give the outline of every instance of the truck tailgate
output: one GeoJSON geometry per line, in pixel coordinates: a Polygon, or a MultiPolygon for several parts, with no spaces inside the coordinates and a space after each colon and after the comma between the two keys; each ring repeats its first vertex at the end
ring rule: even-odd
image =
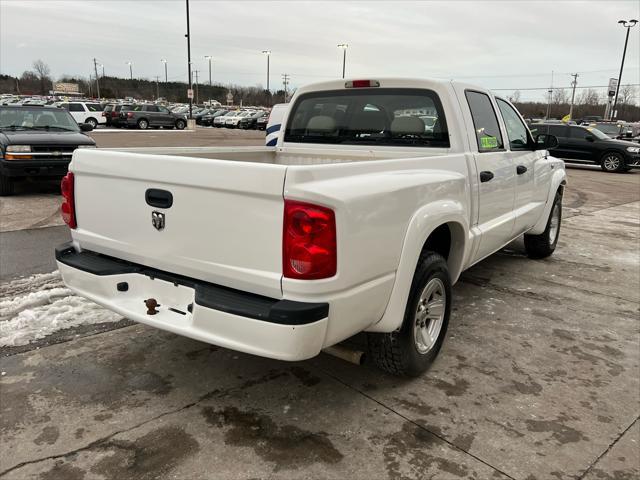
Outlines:
{"type": "Polygon", "coordinates": [[[280,165],[162,155],[83,150],[76,150],[70,168],[75,178],[75,205],[78,225],[71,235],[79,247],[166,271],[275,298],[281,298],[283,190],[286,166],[280,165]],[[174,202],[167,209],[150,206],[144,196],[148,189],[157,189],[171,193],[174,202]],[[164,228],[158,229],[152,222],[152,212],[164,214],[164,228]]]}

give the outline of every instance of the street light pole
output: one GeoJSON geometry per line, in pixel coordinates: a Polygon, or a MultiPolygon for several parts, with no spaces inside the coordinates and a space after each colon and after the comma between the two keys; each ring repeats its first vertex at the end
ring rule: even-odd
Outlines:
{"type": "Polygon", "coordinates": [[[97,98],[100,98],[100,90],[99,83],[97,65],[97,61],[95,57],[93,60],[94,64],[95,76],[96,82],[97,98]]]}
{"type": "Polygon", "coordinates": [[[616,89],[613,106],[611,110],[611,121],[616,115],[616,109],[618,98],[619,90],[621,83],[622,75],[626,53],[630,29],[635,26],[639,21],[635,19],[632,19],[628,21],[622,20],[617,22],[627,29],[626,34],[624,47],[620,70],[618,79],[618,83],[616,89]]]}
{"type": "MultiPolygon", "coordinates": [[[[188,77],[189,89],[191,90],[193,89],[192,80],[191,61],[190,38],[190,25],[189,4],[189,0],[186,0],[186,12],[187,28],[187,32],[185,36],[187,39],[188,61],[188,77]]],[[[189,119],[193,119],[192,112],[193,99],[190,95],[189,102],[189,119]]]]}
{"type": "Polygon", "coordinates": [[[165,77],[165,83],[169,82],[168,81],[167,68],[167,60],[165,59],[161,59],[161,63],[162,62],[164,63],[165,77]]]}
{"type": "Polygon", "coordinates": [[[212,56],[205,56],[204,58],[208,60],[209,72],[209,86],[212,86],[212,56]]]}
{"type": "Polygon", "coordinates": [[[128,61],[130,62],[126,62],[127,65],[129,65],[130,73],[130,80],[133,80],[132,69],[132,62],[128,61]]]}
{"type": "Polygon", "coordinates": [[[262,50],[262,54],[266,55],[267,59],[267,75],[266,90],[270,92],[270,86],[269,82],[270,72],[269,74],[270,66],[270,57],[271,51],[267,50],[262,50]]]}
{"type": "Polygon", "coordinates": [[[343,55],[342,74],[342,78],[345,78],[346,58],[346,53],[348,46],[348,44],[338,44],[337,47],[343,49],[343,55]]]}

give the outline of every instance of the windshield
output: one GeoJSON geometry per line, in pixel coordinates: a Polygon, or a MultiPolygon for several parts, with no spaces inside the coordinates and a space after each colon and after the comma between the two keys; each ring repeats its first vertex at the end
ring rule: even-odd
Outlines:
{"type": "Polygon", "coordinates": [[[620,128],[618,125],[614,124],[596,124],[591,126],[594,127],[601,132],[608,134],[619,134],[620,132],[620,128]]]}
{"type": "Polygon", "coordinates": [[[442,106],[436,93],[429,90],[407,89],[374,89],[369,88],[358,90],[352,89],[335,91],[317,92],[301,95],[292,108],[285,133],[284,141],[300,143],[353,144],[394,146],[449,147],[449,138],[442,106]],[[424,117],[429,117],[426,123],[424,117]]]}
{"type": "Polygon", "coordinates": [[[593,127],[589,127],[585,129],[587,130],[597,138],[602,140],[609,139],[610,139],[610,137],[604,133],[598,128],[593,127]]]}
{"type": "Polygon", "coordinates": [[[5,130],[60,130],[78,132],[79,128],[78,125],[71,115],[65,109],[51,108],[2,107],[0,110],[0,129],[5,130]]]}

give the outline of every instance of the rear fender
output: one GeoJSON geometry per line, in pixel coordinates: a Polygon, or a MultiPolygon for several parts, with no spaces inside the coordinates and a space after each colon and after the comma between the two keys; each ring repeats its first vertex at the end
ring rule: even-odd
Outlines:
{"type": "Polygon", "coordinates": [[[549,191],[549,195],[542,214],[540,218],[533,228],[526,233],[539,235],[545,231],[547,223],[551,210],[555,196],[559,188],[563,187],[566,183],[566,173],[563,167],[555,171],[551,179],[551,187],[549,191]]]}
{"type": "Polygon", "coordinates": [[[414,214],[409,224],[405,237],[394,285],[385,312],[380,321],[368,328],[367,331],[376,332],[392,332],[401,326],[410,288],[420,255],[424,245],[429,236],[435,229],[444,224],[450,224],[452,239],[448,264],[453,284],[461,273],[468,243],[467,238],[469,229],[468,220],[468,214],[464,206],[460,202],[453,200],[439,200],[424,206],[414,214]]]}

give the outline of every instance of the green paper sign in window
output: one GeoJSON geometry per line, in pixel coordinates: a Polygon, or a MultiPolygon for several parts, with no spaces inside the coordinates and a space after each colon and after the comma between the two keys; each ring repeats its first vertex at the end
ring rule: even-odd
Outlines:
{"type": "Polygon", "coordinates": [[[497,148],[498,146],[498,142],[496,137],[490,136],[485,136],[480,138],[480,142],[481,148],[486,149],[490,149],[497,148]]]}

